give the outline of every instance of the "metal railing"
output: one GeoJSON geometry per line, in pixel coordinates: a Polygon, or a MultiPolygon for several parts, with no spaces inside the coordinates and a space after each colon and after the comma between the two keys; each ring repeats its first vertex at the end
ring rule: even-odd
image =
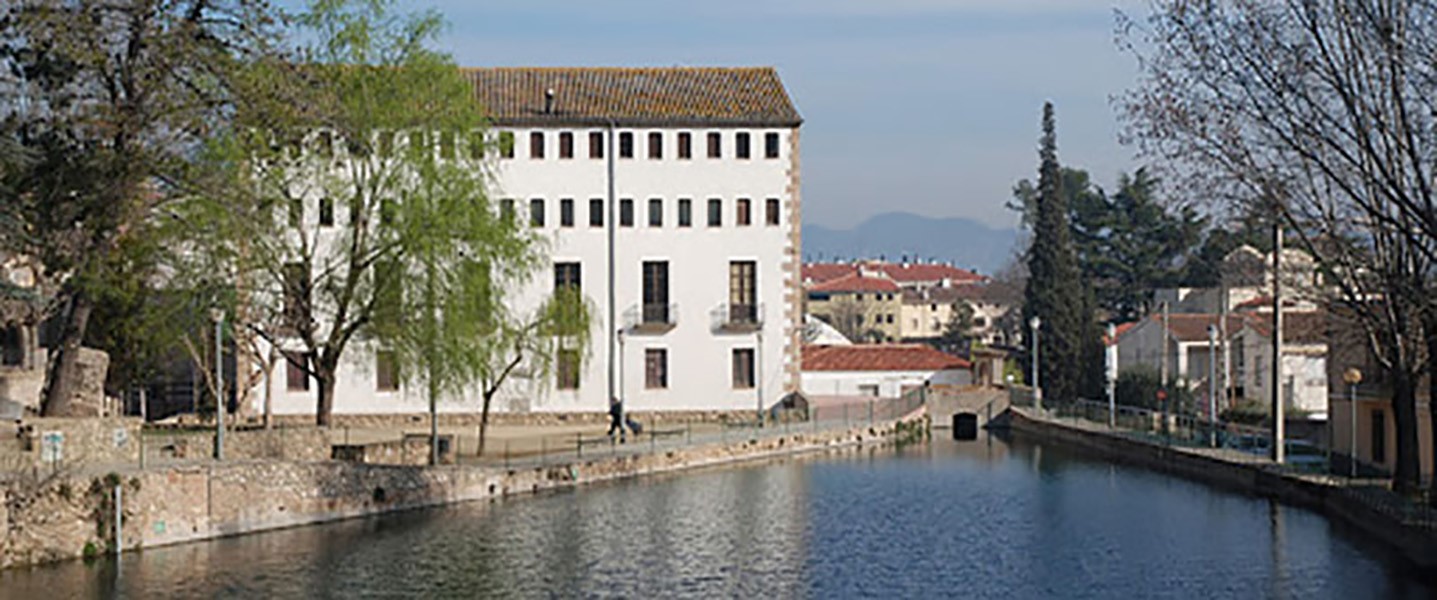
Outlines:
{"type": "Polygon", "coordinates": [[[612,436],[591,431],[548,435],[521,439],[491,440],[481,457],[460,447],[459,463],[499,466],[509,469],[551,466],[604,458],[662,453],[691,448],[745,441],[760,442],[794,434],[831,432],[876,425],[910,415],[924,405],[920,391],[897,398],[855,398],[851,401],[792,409],[775,408],[767,411],[762,422],[756,419],[700,422],[665,423],[643,428],[641,432],[612,436]]]}
{"type": "Polygon", "coordinates": [[[721,305],[711,313],[714,329],[718,330],[741,331],[750,331],[761,328],[763,323],[763,303],[732,303],[721,305]]]}

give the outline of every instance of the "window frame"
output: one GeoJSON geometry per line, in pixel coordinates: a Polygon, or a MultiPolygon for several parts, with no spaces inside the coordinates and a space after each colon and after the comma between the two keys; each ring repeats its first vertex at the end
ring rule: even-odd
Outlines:
{"type": "Polygon", "coordinates": [[[678,205],[676,223],[677,227],[682,228],[688,228],[692,227],[692,199],[688,198],[679,198],[678,205]]]}
{"type": "Polygon", "coordinates": [[[667,348],[645,348],[645,389],[654,390],[668,389],[668,363],[667,348]]]}
{"type": "Polygon", "coordinates": [[[722,227],[722,198],[710,198],[707,205],[706,222],[708,228],[718,228],[722,227]]]}
{"type": "Polygon", "coordinates": [[[530,159],[541,160],[545,158],[545,140],[546,136],[543,131],[531,131],[529,140],[530,150],[529,155],[530,159]]]}
{"type": "Polygon", "coordinates": [[[633,133],[629,131],[619,132],[619,150],[617,157],[621,159],[634,159],[634,147],[635,143],[633,133]]]}
{"type": "Polygon", "coordinates": [[[575,225],[575,212],[574,199],[570,198],[560,198],[560,227],[565,228],[573,228],[575,225]]]}
{"type": "Polygon", "coordinates": [[[389,350],[376,350],[375,355],[375,391],[381,393],[399,392],[400,380],[394,351],[389,350]]]}
{"type": "Polygon", "coordinates": [[[591,131],[588,136],[589,142],[589,159],[603,159],[605,149],[604,132],[600,131],[591,131]]]}
{"type": "Polygon", "coordinates": [[[659,228],[663,227],[663,202],[662,198],[650,198],[648,202],[648,217],[647,222],[649,227],[654,228],[659,228]]]}
{"type": "Polygon", "coordinates": [[[776,159],[780,158],[781,150],[781,144],[778,132],[768,132],[764,134],[764,149],[765,159],[776,159]]]}
{"type": "Polygon", "coordinates": [[[735,226],[750,226],[752,223],[752,214],[751,199],[747,198],[737,198],[735,201],[735,226]]]}
{"type": "Polygon", "coordinates": [[[690,132],[679,132],[677,135],[677,142],[676,157],[680,160],[692,160],[692,136],[690,132]]]}
{"type": "Polygon", "coordinates": [[[736,132],[735,137],[735,158],[739,160],[748,160],[752,158],[751,139],[751,135],[747,132],[736,132]]]}
{"type": "Polygon", "coordinates": [[[663,156],[663,136],[662,132],[653,131],[648,133],[647,138],[647,157],[651,160],[662,160],[663,156]]]}
{"type": "Polygon", "coordinates": [[[589,201],[589,217],[588,221],[591,228],[604,227],[605,222],[604,205],[604,199],[600,198],[591,198],[589,201]]]}
{"type": "Polygon", "coordinates": [[[572,132],[568,131],[559,132],[559,159],[574,159],[574,137],[572,132]]]}
{"type": "Polygon", "coordinates": [[[722,133],[715,131],[713,132],[708,132],[706,136],[707,141],[706,146],[707,150],[705,155],[710,159],[722,159],[722,133]]]}
{"type": "Polygon", "coordinates": [[[532,228],[543,228],[546,224],[546,213],[545,215],[546,203],[544,198],[532,198],[529,203],[529,223],[532,228]]]}
{"type": "Polygon", "coordinates": [[[765,224],[768,226],[777,226],[781,225],[781,201],[777,198],[769,198],[765,200],[765,224]]]}
{"type": "Polygon", "coordinates": [[[623,227],[634,227],[634,203],[632,198],[623,198],[619,200],[619,219],[618,226],[623,227]]]}
{"type": "Polygon", "coordinates": [[[756,359],[754,347],[744,347],[742,348],[733,348],[731,354],[731,385],[734,390],[746,390],[755,389],[757,380],[755,365],[756,359]]]}

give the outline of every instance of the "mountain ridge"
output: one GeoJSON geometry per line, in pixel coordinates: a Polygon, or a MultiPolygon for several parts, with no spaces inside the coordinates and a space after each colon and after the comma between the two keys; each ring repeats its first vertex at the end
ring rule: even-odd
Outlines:
{"type": "Polygon", "coordinates": [[[1017,229],[992,228],[975,220],[963,217],[930,217],[898,211],[874,215],[851,229],[837,229],[815,224],[803,224],[802,229],[802,253],[805,262],[830,262],[866,258],[883,258],[891,261],[916,260],[948,262],[989,276],[1002,268],[1012,256],[1018,237],[1017,229]]]}

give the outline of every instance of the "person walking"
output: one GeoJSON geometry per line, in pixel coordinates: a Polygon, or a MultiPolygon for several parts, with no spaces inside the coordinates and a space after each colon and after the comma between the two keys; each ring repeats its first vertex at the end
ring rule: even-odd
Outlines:
{"type": "Polygon", "coordinates": [[[620,443],[624,443],[626,440],[623,418],[622,402],[616,397],[612,397],[610,401],[609,411],[610,421],[610,426],[607,435],[612,439],[616,431],[619,435],[620,443]]]}

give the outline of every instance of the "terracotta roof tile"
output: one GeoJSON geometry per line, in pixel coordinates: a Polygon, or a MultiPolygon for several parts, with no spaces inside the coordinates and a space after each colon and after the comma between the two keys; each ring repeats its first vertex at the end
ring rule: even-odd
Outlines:
{"type": "Polygon", "coordinates": [[[819,292],[899,292],[901,288],[890,279],[879,277],[865,277],[858,273],[851,274],[810,286],[808,291],[819,292]]]}
{"type": "Polygon", "coordinates": [[[819,345],[803,346],[802,369],[806,371],[930,371],[971,368],[971,363],[959,357],[944,353],[924,344],[856,344],[831,346],[819,345]]]}
{"type": "Polygon", "coordinates": [[[514,126],[551,125],[605,125],[611,120],[622,126],[798,126],[802,121],[773,67],[669,67],[663,68],[527,67],[463,68],[474,87],[476,99],[487,108],[495,124],[514,126]],[[545,112],[546,90],[556,92],[552,112],[545,112]]]}
{"type": "MultiPolygon", "coordinates": [[[[1328,330],[1327,313],[1319,311],[1283,312],[1283,341],[1288,342],[1306,344],[1320,344],[1326,342],[1328,330]]],[[[1273,320],[1270,314],[1247,315],[1246,321],[1250,329],[1263,337],[1271,337],[1273,320]]]]}
{"type": "Polygon", "coordinates": [[[971,271],[949,265],[928,263],[916,264],[875,263],[867,266],[881,270],[897,282],[939,282],[947,279],[954,283],[974,282],[981,281],[987,278],[971,271]]]}
{"type": "Polygon", "coordinates": [[[801,273],[803,281],[808,284],[819,283],[848,275],[858,270],[854,265],[842,263],[804,263],[801,268],[801,273]]]}

